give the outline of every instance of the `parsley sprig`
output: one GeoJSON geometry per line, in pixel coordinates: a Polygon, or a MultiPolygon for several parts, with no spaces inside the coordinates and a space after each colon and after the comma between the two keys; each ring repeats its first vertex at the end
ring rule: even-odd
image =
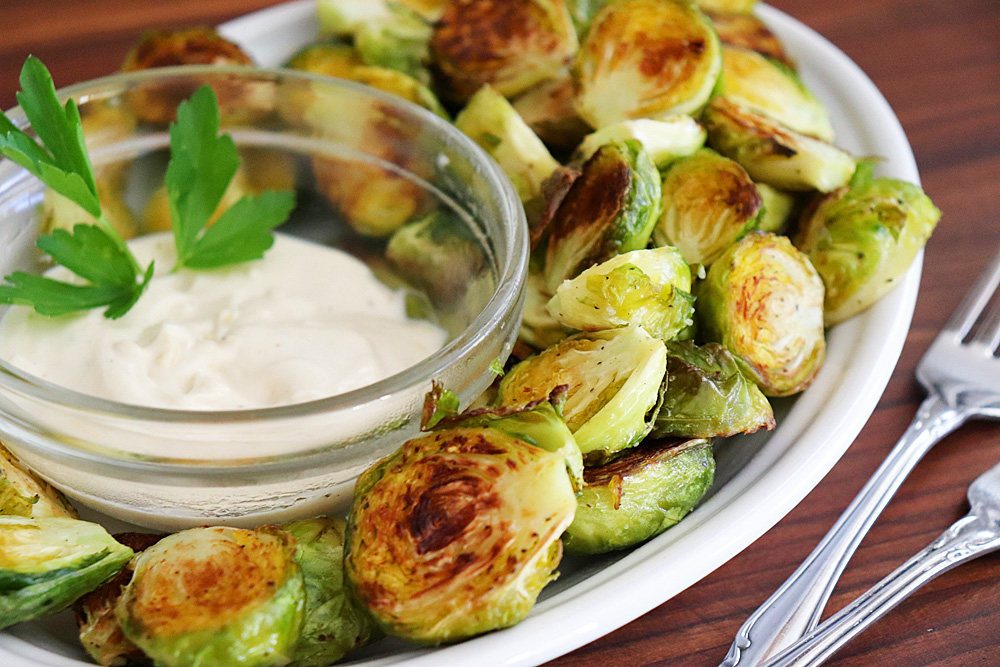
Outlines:
{"type": "MultiPolygon", "coordinates": [[[[9,274],[0,285],[0,303],[26,305],[49,317],[105,306],[104,316],[113,319],[123,316],[142,295],[153,275],[153,262],[143,270],[122,237],[112,227],[102,213],[93,168],[86,148],[79,111],[73,99],[60,106],[51,75],[39,59],[29,56],[22,70],[17,98],[38,140],[19,129],[0,111],[0,154],[18,163],[54,191],[71,200],[96,219],[97,224],[76,223],[72,231],[58,229],[37,239],[36,246],[82,280],[73,283],[19,271],[9,274]]],[[[239,167],[239,155],[230,136],[220,134],[220,115],[215,93],[205,85],[178,108],[178,119],[170,128],[171,159],[165,176],[177,254],[175,270],[217,268],[260,258],[273,243],[272,229],[286,220],[294,205],[294,193],[269,191],[256,196],[246,195],[223,212],[213,226],[208,225],[239,167]]]]}

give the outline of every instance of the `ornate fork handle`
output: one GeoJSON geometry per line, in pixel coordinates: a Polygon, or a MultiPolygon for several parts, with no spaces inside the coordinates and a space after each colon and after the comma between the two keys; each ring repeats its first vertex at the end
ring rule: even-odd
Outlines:
{"type": "Polygon", "coordinates": [[[954,524],[936,540],[849,605],[828,619],[774,658],[765,663],[764,667],[814,667],[827,659],[843,645],[856,636],[927,582],[962,563],[987,553],[1000,549],[1000,531],[996,517],[987,512],[980,514],[974,510],[954,524]]]}
{"type": "Polygon", "coordinates": [[[740,629],[721,667],[748,667],[759,665],[815,627],[841,573],[862,539],[909,473],[933,445],[960,426],[971,412],[951,407],[936,395],[931,395],[922,404],[909,428],[824,539],[799,567],[766,602],[751,615],[740,629]]]}

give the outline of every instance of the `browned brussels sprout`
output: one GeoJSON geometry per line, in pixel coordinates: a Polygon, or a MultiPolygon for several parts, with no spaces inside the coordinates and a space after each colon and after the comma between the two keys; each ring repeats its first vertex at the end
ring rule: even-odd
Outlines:
{"type": "Polygon", "coordinates": [[[640,118],[660,118],[674,114],[696,114],[704,107],[716,86],[722,67],[720,42],[708,19],[692,4],[683,0],[618,0],[607,5],[596,15],[582,44],[574,66],[574,74],[579,87],[577,107],[582,117],[596,129],[625,120],[640,118]]]}
{"type": "Polygon", "coordinates": [[[620,255],[588,269],[575,278],[562,284],[547,306],[553,317],[568,328],[585,331],[596,331],[636,324],[653,336],[666,341],[677,337],[691,328],[694,315],[694,300],[691,294],[691,270],[678,250],[672,246],[634,251],[620,255]]]}
{"type": "Polygon", "coordinates": [[[788,229],[798,204],[796,197],[793,193],[780,190],[764,183],[757,183],[757,189],[764,204],[759,219],[759,230],[772,233],[784,234],[788,229]]]}
{"type": "Polygon", "coordinates": [[[856,168],[856,161],[851,155],[824,141],[795,132],[766,116],[749,110],[725,97],[715,97],[705,111],[701,119],[708,131],[708,142],[711,147],[741,164],[755,181],[760,181],[785,190],[815,190],[829,192],[847,184],[856,168]]]}
{"type": "Polygon", "coordinates": [[[292,653],[291,667],[325,667],[340,659],[349,651],[367,644],[382,635],[368,616],[350,597],[344,580],[343,555],[346,522],[340,518],[318,517],[289,523],[281,527],[296,539],[296,559],[302,572],[305,585],[305,618],[299,638],[292,653]]]}
{"type": "Polygon", "coordinates": [[[322,43],[308,46],[298,52],[286,63],[286,67],[293,69],[342,78],[349,78],[350,74],[355,68],[365,66],[365,63],[356,49],[346,44],[330,44],[322,43]]]}
{"type": "Polygon", "coordinates": [[[536,84],[555,76],[568,65],[578,48],[578,42],[571,18],[563,0],[450,0],[435,26],[431,47],[447,98],[464,102],[484,85],[490,85],[506,97],[514,97],[536,84]]]}
{"type": "Polygon", "coordinates": [[[562,73],[527,90],[513,101],[514,108],[524,121],[546,145],[555,150],[570,152],[590,132],[590,128],[577,112],[574,104],[575,96],[575,85],[568,71],[562,73]]]}
{"type": "Polygon", "coordinates": [[[727,437],[740,433],[752,433],[762,428],[773,429],[775,424],[771,405],[755,383],[741,371],[733,356],[723,345],[712,343],[700,347],[689,341],[672,341],[667,344],[667,371],[662,404],[651,433],[651,437],[727,437]]]}
{"type": "Polygon", "coordinates": [[[592,554],[630,547],[657,535],[677,523],[694,508],[712,485],[715,469],[710,440],[695,439],[686,441],[668,440],[648,441],[624,453],[605,465],[585,469],[584,476],[586,485],[578,498],[577,512],[563,539],[567,551],[592,554]]]}
{"type": "Polygon", "coordinates": [[[749,110],[766,115],[794,131],[829,142],[833,142],[834,132],[825,107],[808,89],[796,73],[787,66],[749,49],[730,45],[723,45],[723,93],[727,98],[749,110]]]}
{"type": "Polygon", "coordinates": [[[271,527],[246,530],[218,527],[189,529],[163,538],[137,556],[133,575],[116,606],[116,616],[126,637],[159,665],[174,667],[185,665],[245,665],[249,667],[276,667],[289,663],[302,628],[306,600],[302,573],[295,559],[295,540],[289,533],[271,527]]]}
{"type": "Polygon", "coordinates": [[[870,164],[863,163],[849,185],[826,196],[804,217],[795,243],[809,258],[825,283],[825,323],[832,326],[870,307],[895,286],[927,241],[940,218],[940,212],[918,186],[891,178],[874,178],[870,164]]]}
{"type": "Polygon", "coordinates": [[[36,519],[56,517],[77,518],[77,513],[62,494],[37,477],[29,470],[0,442],[0,516],[17,516],[36,519]]]}
{"type": "Polygon", "coordinates": [[[471,99],[455,120],[455,126],[478,144],[499,164],[513,184],[523,203],[542,195],[544,182],[559,168],[559,163],[553,158],[544,144],[518,114],[508,100],[490,86],[484,86],[471,99]]]}
{"type": "MultiPolygon", "coordinates": [[[[154,30],[146,32],[127,54],[122,65],[122,71],[126,72],[181,65],[254,65],[252,59],[237,44],[222,37],[212,28],[200,27],[177,30],[154,30]]],[[[201,84],[193,79],[189,85],[172,84],[168,87],[157,84],[142,85],[129,92],[129,108],[142,121],[165,125],[175,120],[177,105],[189,97],[201,84]]],[[[251,103],[253,92],[235,83],[231,86],[214,85],[224,124],[227,118],[245,117],[257,106],[251,103]]]]}
{"type": "Polygon", "coordinates": [[[781,41],[762,21],[752,14],[739,12],[721,11],[708,11],[708,15],[712,22],[722,43],[747,48],[774,59],[795,70],[795,63],[786,52],[781,41]]]}
{"type": "Polygon", "coordinates": [[[758,226],[763,201],[755,184],[745,170],[737,162],[722,156],[710,149],[701,149],[693,155],[676,160],[663,175],[662,189],[663,209],[653,233],[653,242],[658,245],[671,245],[679,249],[685,261],[691,264],[710,265],[731,245],[758,226]]]}
{"type": "Polygon", "coordinates": [[[413,439],[359,476],[349,519],[344,568],[353,593],[386,633],[430,645],[451,642],[518,623],[529,612],[542,588],[552,579],[561,556],[560,535],[572,520],[577,504],[563,453],[544,450],[496,428],[456,426],[437,430],[413,439]]]}
{"type": "Polygon", "coordinates": [[[419,13],[393,2],[389,7],[389,15],[382,19],[367,22],[360,26],[354,36],[354,45],[367,65],[401,72],[424,84],[429,84],[431,77],[428,69],[431,59],[429,48],[429,42],[432,35],[432,27],[419,13]]]}
{"type": "Polygon", "coordinates": [[[812,381],[822,364],[825,354],[823,311],[823,283],[807,257],[796,249],[786,237],[754,231],[732,246],[710,267],[707,278],[696,285],[697,311],[704,335],[708,340],[724,344],[734,355],[738,363],[768,396],[786,396],[804,390],[812,381]]]}
{"type": "Polygon", "coordinates": [[[77,519],[60,517],[30,518],[19,516],[0,516],[0,629],[56,612],[67,607],[117,574],[133,556],[132,550],[116,541],[99,525],[77,519]]]}
{"type": "Polygon", "coordinates": [[[562,414],[587,462],[599,462],[622,450],[637,444],[649,433],[654,419],[666,364],[664,343],[635,325],[622,328],[574,335],[521,362],[508,372],[500,382],[497,402],[505,406],[522,406],[548,397],[554,389],[564,385],[568,388],[562,414]]]}
{"type": "Polygon", "coordinates": [[[573,184],[556,213],[550,226],[545,267],[545,289],[553,295],[563,281],[573,278],[589,267],[607,260],[617,254],[645,248],[660,212],[661,195],[659,174],[647,153],[634,141],[607,143],[583,165],[582,174],[573,184]]]}

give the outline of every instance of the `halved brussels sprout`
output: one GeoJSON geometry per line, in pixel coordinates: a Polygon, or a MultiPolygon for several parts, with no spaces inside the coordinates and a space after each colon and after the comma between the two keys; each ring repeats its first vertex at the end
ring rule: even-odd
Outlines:
{"type": "Polygon", "coordinates": [[[710,265],[731,245],[758,226],[763,201],[755,184],[745,170],[737,162],[722,156],[710,149],[701,149],[692,156],[678,160],[664,173],[662,185],[663,209],[653,233],[653,242],[658,245],[672,245],[679,249],[685,261],[691,264],[710,265]]]}
{"type": "Polygon", "coordinates": [[[579,116],[574,105],[575,85],[568,71],[564,71],[557,76],[530,88],[513,101],[514,108],[524,121],[546,145],[556,150],[568,152],[578,145],[584,136],[590,131],[590,127],[579,116]]]}
{"type": "Polygon", "coordinates": [[[795,64],[785,51],[783,44],[775,34],[758,18],[752,14],[739,12],[725,11],[708,11],[707,13],[723,44],[729,44],[750,49],[769,57],[773,58],[794,70],[795,64]]]}
{"type": "MultiPolygon", "coordinates": [[[[115,608],[125,587],[132,578],[134,557],[115,577],[81,598],[73,606],[79,630],[80,643],[95,662],[109,667],[118,665],[149,662],[144,653],[125,636],[115,615],[115,608]]],[[[164,535],[140,533],[120,533],[113,536],[115,540],[131,549],[137,554],[156,543],[164,535]]]]}
{"type": "Polygon", "coordinates": [[[567,337],[567,332],[559,322],[549,312],[547,305],[552,296],[545,291],[544,277],[539,273],[530,271],[525,285],[525,303],[519,333],[519,339],[536,350],[541,350],[557,343],[567,337]]]}
{"type": "Polygon", "coordinates": [[[484,85],[490,85],[506,97],[514,97],[536,84],[555,76],[570,63],[579,46],[571,18],[563,0],[451,0],[435,25],[431,46],[437,68],[443,80],[445,96],[456,101],[465,101],[484,85]]]}
{"type": "Polygon", "coordinates": [[[708,131],[708,142],[711,147],[740,163],[754,179],[787,190],[816,190],[828,192],[847,184],[856,169],[856,161],[852,156],[828,143],[793,131],[766,116],[751,111],[724,97],[715,97],[701,118],[708,131]]]}
{"type": "Polygon", "coordinates": [[[61,493],[38,478],[30,471],[0,442],[0,516],[17,516],[36,519],[56,517],[77,518],[77,513],[61,493]]]}
{"type": "Polygon", "coordinates": [[[491,87],[485,86],[476,93],[456,118],[455,125],[494,158],[511,180],[523,203],[541,194],[543,182],[560,166],[543,143],[525,123],[506,99],[491,87]]]}
{"type": "MultiPolygon", "coordinates": [[[[126,55],[121,70],[126,72],[181,65],[225,65],[252,66],[254,61],[237,44],[222,37],[215,29],[206,26],[174,30],[152,30],[146,32],[126,55]]],[[[200,85],[193,77],[190,86],[174,84],[165,85],[154,82],[138,84],[128,91],[128,108],[142,121],[166,125],[175,119],[178,104],[189,97],[200,85]]],[[[221,83],[213,86],[217,96],[223,124],[229,119],[253,117],[260,105],[253,102],[253,96],[261,94],[262,86],[255,87],[221,83]]]]}
{"type": "Polygon", "coordinates": [[[666,369],[666,353],[663,341],[652,337],[640,327],[629,327],[574,335],[517,364],[499,383],[498,402],[505,406],[522,406],[548,397],[555,388],[564,385],[568,387],[563,415],[587,462],[599,462],[622,450],[635,445],[649,433],[656,411],[660,388],[666,369]]]}
{"type": "Polygon", "coordinates": [[[365,66],[365,62],[355,48],[346,44],[333,44],[321,43],[307,46],[298,52],[284,65],[288,68],[342,78],[349,78],[350,74],[355,68],[365,66]]]}
{"type": "Polygon", "coordinates": [[[577,276],[584,270],[617,254],[645,248],[660,212],[661,196],[659,172],[639,143],[634,141],[605,144],[583,165],[581,176],[575,181],[558,209],[550,226],[545,267],[545,289],[553,295],[563,281],[577,276]]]}
{"type": "Polygon", "coordinates": [[[577,108],[583,118],[597,129],[625,120],[640,118],[659,118],[675,114],[696,114],[704,107],[716,86],[722,67],[720,42],[708,19],[692,4],[683,0],[618,0],[607,5],[595,17],[581,47],[574,66],[574,75],[578,84],[577,108]]]}
{"type": "Polygon", "coordinates": [[[456,427],[432,432],[413,439],[359,476],[349,519],[344,568],[353,592],[386,633],[429,644],[450,642],[518,623],[528,614],[542,588],[552,579],[561,556],[560,534],[571,521],[577,505],[563,454],[540,449],[497,429],[456,427]]]}
{"type": "Polygon", "coordinates": [[[927,241],[940,218],[941,213],[918,186],[890,178],[873,178],[870,164],[862,164],[849,186],[826,196],[803,218],[795,243],[809,258],[823,280],[825,287],[825,323],[832,326],[870,307],[895,286],[927,241]]]}
{"type": "Polygon", "coordinates": [[[652,336],[666,341],[676,337],[691,327],[694,315],[694,300],[691,294],[691,270],[676,247],[662,247],[634,251],[620,255],[586,270],[577,277],[562,284],[546,306],[553,317],[568,328],[585,331],[596,331],[630,325],[639,325],[652,336]]]}
{"type": "Polygon", "coordinates": [[[594,17],[605,5],[609,4],[612,0],[565,0],[579,36],[584,36],[589,28],[590,24],[594,17]]]}
{"type": "Polygon", "coordinates": [[[362,27],[371,23],[388,19],[391,15],[390,4],[383,0],[316,0],[316,16],[318,33],[322,36],[351,37],[362,27]]]}
{"type": "Polygon", "coordinates": [[[477,277],[486,270],[486,257],[484,251],[468,226],[449,211],[440,209],[419,220],[405,224],[392,235],[386,247],[385,255],[402,278],[410,285],[426,293],[431,302],[439,308],[444,308],[460,300],[477,277]]]}
{"type": "Polygon", "coordinates": [[[290,523],[281,527],[296,539],[296,559],[302,572],[305,586],[305,618],[301,633],[292,653],[291,667],[325,667],[342,658],[348,651],[366,645],[381,634],[363,609],[356,604],[348,594],[344,580],[343,551],[346,522],[340,518],[319,517],[290,523]]]}
{"type": "Polygon", "coordinates": [[[174,667],[193,665],[245,665],[249,667],[275,667],[289,663],[301,631],[306,600],[302,574],[295,560],[295,539],[288,533],[271,527],[246,530],[221,527],[206,527],[187,530],[165,537],[136,557],[133,576],[116,605],[116,615],[126,636],[159,665],[174,667]]]}
{"type": "Polygon", "coordinates": [[[697,439],[688,441],[664,440],[645,442],[604,465],[585,469],[586,486],[578,498],[578,507],[573,522],[562,537],[567,551],[586,554],[595,554],[630,547],[658,535],[677,523],[694,508],[711,486],[714,478],[715,465],[710,440],[697,439]]]}
{"type": "Polygon", "coordinates": [[[788,228],[797,204],[795,196],[791,193],[780,190],[765,183],[757,183],[757,189],[763,203],[758,229],[762,231],[783,234],[788,228]]]}
{"type": "Polygon", "coordinates": [[[650,157],[658,169],[663,170],[676,159],[693,154],[704,145],[707,134],[704,128],[690,116],[679,114],[657,120],[643,119],[624,121],[607,126],[586,136],[577,149],[574,159],[587,159],[603,145],[610,142],[632,139],[639,142],[650,157]]]}
{"type": "Polygon", "coordinates": [[[61,610],[118,573],[133,556],[132,550],[118,543],[99,525],[71,518],[55,517],[33,519],[19,516],[0,516],[0,629],[61,610]]]}
{"type": "Polygon", "coordinates": [[[440,18],[449,0],[396,0],[396,4],[407,7],[418,13],[427,20],[433,22],[440,18]]]}
{"type": "Polygon", "coordinates": [[[793,131],[812,136],[827,142],[833,142],[834,132],[825,107],[808,89],[796,73],[785,65],[749,49],[730,45],[723,45],[723,94],[732,101],[751,111],[763,114],[781,123],[793,131]]]}
{"type": "Polygon", "coordinates": [[[710,343],[699,347],[690,341],[672,341],[667,344],[667,370],[662,404],[651,433],[651,437],[727,437],[740,433],[752,433],[762,428],[773,429],[775,424],[771,405],[755,383],[741,371],[731,353],[722,344],[710,343]]]}
{"type": "Polygon", "coordinates": [[[430,84],[430,73],[428,69],[431,60],[429,44],[433,31],[432,26],[419,14],[411,9],[394,4],[389,4],[390,16],[366,22],[354,33],[354,45],[367,65],[403,72],[424,84],[430,84]]]}
{"type": "Polygon", "coordinates": [[[807,257],[796,249],[786,237],[754,231],[732,246],[710,267],[707,277],[696,286],[699,319],[707,340],[724,344],[734,355],[743,370],[748,373],[767,396],[786,396],[804,390],[818,373],[825,355],[823,312],[823,283],[807,257]]]}

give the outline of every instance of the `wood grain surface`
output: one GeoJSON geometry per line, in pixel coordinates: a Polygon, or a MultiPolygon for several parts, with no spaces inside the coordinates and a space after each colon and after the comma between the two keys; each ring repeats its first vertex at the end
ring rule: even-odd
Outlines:
{"type": "MultiPolygon", "coordinates": [[[[833,2],[775,0],[772,4],[820,32],[852,58],[880,88],[899,117],[913,147],[925,189],[944,214],[928,247],[920,294],[912,326],[896,372],[874,414],[856,442],[829,475],[795,510],[752,546],[687,591],[617,631],[550,664],[560,667],[711,667],[721,662],[739,625],[787,577],[818,542],[905,430],[924,394],[913,378],[917,361],[1000,241],[1000,2],[993,0],[843,0],[833,2]]],[[[13,106],[16,74],[29,52],[44,59],[60,86],[112,72],[143,30],[153,27],[213,24],[273,3],[269,0],[0,0],[0,108],[13,106]]],[[[995,667],[1000,664],[1000,555],[988,556],[938,578],[837,654],[828,664],[832,667],[904,666],[995,667]]],[[[852,560],[831,602],[830,611],[840,608],[929,542],[966,511],[965,488],[979,474],[1000,459],[1000,424],[977,422],[966,426],[931,452],[898,493],[852,560]]]]}

